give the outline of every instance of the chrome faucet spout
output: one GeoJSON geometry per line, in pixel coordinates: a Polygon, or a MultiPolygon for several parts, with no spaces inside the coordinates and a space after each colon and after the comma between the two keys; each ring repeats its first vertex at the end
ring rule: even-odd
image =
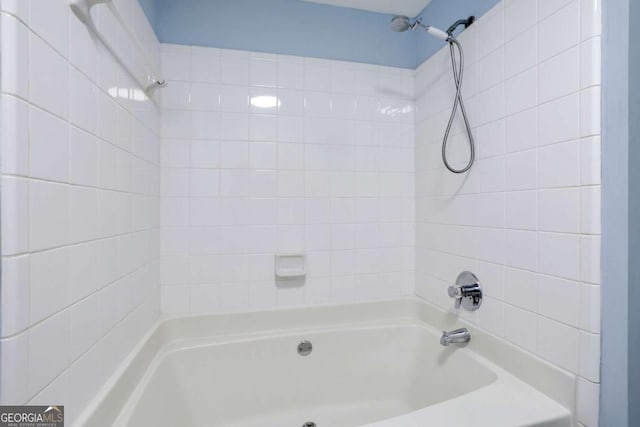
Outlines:
{"type": "Polygon", "coordinates": [[[465,344],[469,342],[471,338],[471,334],[467,328],[461,328],[456,330],[448,332],[444,330],[440,340],[440,344],[444,346],[448,346],[450,344],[465,344]]]}

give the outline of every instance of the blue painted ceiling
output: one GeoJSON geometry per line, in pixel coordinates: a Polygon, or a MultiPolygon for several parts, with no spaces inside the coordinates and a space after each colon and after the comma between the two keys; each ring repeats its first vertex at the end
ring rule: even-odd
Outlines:
{"type": "MultiPolygon", "coordinates": [[[[343,60],[409,68],[415,68],[442,47],[442,42],[428,36],[421,31],[397,33],[390,30],[389,25],[392,16],[365,11],[291,0],[139,0],[161,42],[206,46],[343,60]]],[[[455,20],[472,15],[479,17],[496,4],[499,0],[432,0],[421,14],[424,23],[446,28],[455,20]]]]}

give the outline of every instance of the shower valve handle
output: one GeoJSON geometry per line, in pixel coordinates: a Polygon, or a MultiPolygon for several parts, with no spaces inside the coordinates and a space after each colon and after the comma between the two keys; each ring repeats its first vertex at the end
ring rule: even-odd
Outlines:
{"type": "Polygon", "coordinates": [[[450,297],[455,299],[455,308],[459,309],[461,305],[468,311],[475,311],[480,307],[483,295],[479,280],[473,273],[466,271],[459,275],[456,281],[456,285],[448,287],[448,293],[450,297]]]}
{"type": "Polygon", "coordinates": [[[448,291],[448,293],[451,298],[455,298],[455,308],[459,310],[462,301],[463,295],[462,287],[458,286],[449,286],[448,291]]]}

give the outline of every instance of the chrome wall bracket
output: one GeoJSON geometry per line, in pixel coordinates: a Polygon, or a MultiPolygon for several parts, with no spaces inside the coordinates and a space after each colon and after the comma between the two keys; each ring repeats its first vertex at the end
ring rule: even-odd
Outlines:
{"type": "Polygon", "coordinates": [[[459,309],[461,305],[465,309],[469,311],[475,311],[481,306],[483,294],[479,279],[472,273],[468,271],[464,271],[457,277],[455,286],[450,286],[448,289],[449,296],[455,299],[455,308],[459,309]]]}

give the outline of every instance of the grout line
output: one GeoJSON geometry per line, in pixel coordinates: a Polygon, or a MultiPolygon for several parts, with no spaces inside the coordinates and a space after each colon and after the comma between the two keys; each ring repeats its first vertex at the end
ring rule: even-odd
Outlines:
{"type": "MultiPolygon", "coordinates": [[[[68,372],[70,372],[73,365],[86,355],[93,350],[113,331],[122,324],[145,304],[148,297],[147,297],[123,316],[124,317],[110,327],[98,340],[90,345],[91,346],[74,359],[69,361],[62,371],[40,389],[29,397],[27,402],[31,402],[42,392],[59,378],[68,372]]],[[[126,354],[128,354],[135,349],[134,345],[134,349],[126,350],[126,354]]],[[[106,379],[101,386],[104,386],[106,379]]],[[[32,369],[29,365],[29,371],[32,369]]],[[[112,372],[109,376],[113,374],[112,372]]],[[[56,313],[60,314],[61,312],[56,313]]]]}
{"type": "Polygon", "coordinates": [[[122,280],[138,273],[145,269],[149,268],[152,263],[161,259],[159,258],[152,258],[143,265],[119,277],[88,294],[68,304],[61,308],[57,311],[35,322],[31,323],[26,327],[12,334],[0,337],[1,340],[14,338],[24,333],[28,332],[32,329],[39,326],[52,318],[65,312],[69,312],[69,314],[74,307],[79,305],[90,298],[99,294],[109,288],[118,284],[122,280]]]}

